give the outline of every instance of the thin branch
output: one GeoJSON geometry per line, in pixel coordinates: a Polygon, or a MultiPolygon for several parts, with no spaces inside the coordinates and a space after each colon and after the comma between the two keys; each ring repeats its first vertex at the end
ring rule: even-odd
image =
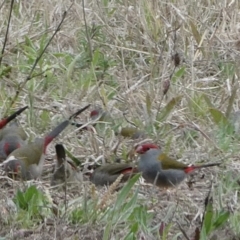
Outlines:
{"type": "Polygon", "coordinates": [[[207,209],[209,204],[212,204],[212,200],[211,193],[213,184],[213,180],[211,180],[211,184],[209,188],[209,191],[205,199],[205,204],[204,204],[205,206],[202,220],[201,225],[201,230],[202,230],[205,219],[206,212],[209,210],[207,209]]]}
{"type": "Polygon", "coordinates": [[[0,6],[0,10],[1,10],[6,0],[4,0],[0,6]]]}
{"type": "Polygon", "coordinates": [[[126,114],[127,116],[127,113],[123,113],[123,116],[124,118],[127,122],[135,127],[137,127],[137,125],[133,122],[127,119],[126,114]]]}
{"type": "Polygon", "coordinates": [[[64,189],[64,199],[65,211],[65,215],[67,211],[67,163],[68,165],[66,158],[63,159],[64,169],[64,186],[65,184],[64,189]]]}
{"type": "Polygon", "coordinates": [[[85,27],[86,35],[89,47],[89,51],[91,62],[92,60],[92,54],[93,56],[92,51],[92,46],[91,41],[88,30],[86,18],[85,9],[85,5],[84,0],[82,0],[83,15],[84,23],[85,23],[85,27]]]}
{"type": "Polygon", "coordinates": [[[12,0],[11,3],[10,7],[10,11],[7,25],[7,29],[5,35],[5,37],[2,50],[1,52],[0,61],[0,65],[1,67],[2,60],[6,45],[8,36],[9,28],[11,20],[12,11],[14,2],[14,0],[12,0]]]}
{"type": "Polygon", "coordinates": [[[177,224],[180,230],[184,236],[187,240],[191,240],[190,239],[185,231],[182,227],[178,221],[177,224]]]}
{"type": "Polygon", "coordinates": [[[72,3],[68,9],[64,12],[61,20],[59,24],[53,34],[40,54],[36,59],[33,65],[29,74],[24,81],[24,82],[18,84],[16,92],[14,97],[12,99],[9,108],[11,108],[13,104],[14,104],[18,97],[20,93],[28,81],[32,79],[34,76],[33,77],[33,72],[35,69],[38,63],[45,52],[47,48],[50,44],[57,33],[60,29],[63,23],[63,22],[66,17],[67,13],[70,9],[72,7],[73,3],[72,3]]]}

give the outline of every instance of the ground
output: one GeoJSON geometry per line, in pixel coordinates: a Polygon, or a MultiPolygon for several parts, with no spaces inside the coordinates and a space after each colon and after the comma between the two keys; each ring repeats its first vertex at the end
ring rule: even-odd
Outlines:
{"type": "Polygon", "coordinates": [[[43,176],[39,180],[27,182],[19,182],[11,180],[2,173],[1,178],[1,216],[0,235],[2,239],[195,239],[240,239],[239,214],[239,148],[238,129],[239,115],[232,117],[239,108],[238,82],[240,45],[239,30],[240,7],[238,1],[211,0],[187,1],[149,1],[143,0],[115,1],[38,1],[14,1],[11,9],[11,1],[3,1],[0,7],[1,31],[2,55],[0,63],[0,94],[1,116],[4,116],[23,106],[28,105],[29,109],[19,116],[18,120],[27,133],[30,141],[37,136],[42,136],[58,123],[82,107],[90,103],[92,108],[79,116],[74,121],[91,125],[89,118],[89,111],[99,106],[111,114],[111,121],[97,124],[93,131],[80,131],[74,126],[69,126],[48,148],[48,158],[45,163],[43,176]],[[95,187],[88,181],[81,182],[58,189],[50,187],[50,180],[55,162],[54,144],[63,143],[67,150],[81,162],[81,168],[88,165],[114,161],[118,157],[122,161],[137,162],[137,156],[128,157],[127,153],[141,140],[122,139],[114,133],[125,126],[136,126],[147,134],[144,142],[155,142],[168,154],[178,160],[190,164],[221,162],[221,166],[196,172],[176,188],[170,190],[160,189],[146,183],[138,176],[132,179],[120,189],[117,183],[110,187],[95,187]],[[233,121],[235,129],[228,125],[233,121]],[[10,22],[9,15],[12,8],[10,22]],[[199,229],[201,238],[197,233],[199,229]]]}

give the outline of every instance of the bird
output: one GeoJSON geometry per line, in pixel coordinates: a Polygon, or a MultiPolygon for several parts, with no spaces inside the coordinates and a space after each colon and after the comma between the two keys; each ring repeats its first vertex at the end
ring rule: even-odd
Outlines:
{"type": "Polygon", "coordinates": [[[21,108],[15,112],[11,115],[7,117],[2,119],[1,121],[0,119],[0,129],[3,129],[7,124],[8,123],[10,122],[23,112],[25,110],[29,107],[28,106],[24,106],[26,107],[21,108]]]}
{"type": "MultiPolygon", "coordinates": [[[[70,124],[77,126],[75,127],[79,128],[81,127],[81,131],[85,130],[94,132],[93,131],[93,127],[95,127],[101,123],[99,122],[107,122],[112,123],[114,122],[110,115],[111,114],[107,111],[104,111],[100,106],[96,107],[91,111],[89,116],[92,121],[98,121],[93,123],[92,124],[92,128],[90,125],[86,126],[82,126],[85,124],[81,123],[76,123],[74,122],[70,124]]],[[[146,134],[142,131],[137,128],[137,127],[122,127],[117,131],[115,131],[115,135],[117,136],[121,136],[125,138],[130,138],[134,140],[137,139],[146,137],[146,134]]]]}
{"type": "Polygon", "coordinates": [[[126,138],[137,139],[141,138],[145,138],[146,136],[144,132],[135,127],[122,127],[119,132],[115,132],[115,135],[119,135],[126,138]]]}
{"type": "Polygon", "coordinates": [[[158,146],[154,144],[149,143],[147,144],[140,145],[136,147],[136,151],[140,156],[138,164],[138,168],[139,172],[142,172],[142,176],[146,182],[153,184],[161,188],[167,188],[174,187],[180,184],[187,176],[189,174],[193,172],[198,169],[220,165],[222,163],[213,163],[201,165],[188,165],[175,160],[167,156],[166,154],[162,153],[158,146]]]}
{"type": "Polygon", "coordinates": [[[99,106],[97,107],[95,107],[90,113],[90,119],[93,120],[103,121],[107,120],[108,117],[110,117],[109,112],[105,111],[99,106]]]}
{"type": "MultiPolygon", "coordinates": [[[[10,122],[11,121],[15,119],[17,115],[18,115],[28,108],[28,106],[24,106],[26,107],[20,109],[14,113],[10,116],[2,120],[4,122],[7,124],[9,122],[11,123],[10,124],[0,130],[0,160],[1,162],[6,159],[9,154],[16,149],[26,144],[27,135],[23,129],[19,125],[16,121],[10,122]]],[[[1,126],[1,121],[0,124],[1,127],[3,124],[1,126]]]]}
{"type": "MultiPolygon", "coordinates": [[[[109,114],[108,112],[103,110],[101,107],[96,107],[95,109],[90,112],[89,116],[90,120],[94,121],[98,120],[99,121],[104,121],[105,119],[109,114]]],[[[83,126],[85,124],[81,123],[72,122],[71,124],[74,125],[79,128],[83,126]]],[[[91,130],[87,128],[87,126],[82,128],[84,129],[82,130],[91,130]]],[[[95,126],[96,124],[97,123],[93,123],[92,126],[95,126]]]]}
{"type": "Polygon", "coordinates": [[[36,138],[34,142],[30,143],[19,148],[13,151],[1,165],[3,169],[9,177],[11,177],[15,179],[19,178],[22,180],[28,180],[35,179],[41,176],[44,162],[46,153],[47,147],[52,141],[56,137],[69,125],[71,119],[82,112],[86,110],[90,105],[88,105],[81,109],[72,115],[69,119],[62,122],[43,138],[36,138]]]}
{"type": "Polygon", "coordinates": [[[99,106],[97,106],[91,111],[89,115],[89,119],[92,121],[91,125],[83,126],[86,124],[81,123],[71,122],[71,125],[73,125],[78,128],[82,128],[80,130],[80,133],[84,131],[95,132],[94,128],[101,126],[101,122],[109,122],[109,124],[112,120],[111,116],[110,116],[109,112],[105,111],[99,106]]]}
{"type": "Polygon", "coordinates": [[[121,182],[124,182],[131,178],[134,174],[135,173],[137,173],[137,169],[133,166],[131,164],[125,163],[114,163],[110,164],[105,164],[95,169],[93,173],[90,176],[90,181],[96,185],[97,186],[111,185],[111,184],[115,182],[120,175],[121,174],[123,174],[123,176],[121,180],[121,182]]]}
{"type": "MultiPolygon", "coordinates": [[[[121,136],[125,138],[137,139],[146,137],[146,134],[142,131],[140,130],[136,127],[121,127],[119,131],[115,131],[115,135],[117,136],[121,136]]],[[[105,111],[100,107],[96,107],[95,109],[90,112],[90,119],[93,120],[97,120],[100,122],[113,122],[113,120],[111,117],[109,112],[105,111]]],[[[95,126],[96,124],[96,123],[92,125],[95,126]]]]}
{"type": "Polygon", "coordinates": [[[51,180],[51,186],[59,185],[66,182],[81,182],[83,179],[82,173],[78,171],[76,165],[72,162],[67,160],[66,157],[66,153],[63,144],[56,144],[55,147],[57,161],[54,173],[53,174],[51,180]]]}
{"type": "Polygon", "coordinates": [[[21,147],[25,145],[26,144],[27,136],[26,132],[24,131],[22,127],[21,128],[17,122],[11,122],[8,127],[3,128],[0,132],[0,161],[2,161],[6,159],[8,155],[16,149],[21,147]]]}

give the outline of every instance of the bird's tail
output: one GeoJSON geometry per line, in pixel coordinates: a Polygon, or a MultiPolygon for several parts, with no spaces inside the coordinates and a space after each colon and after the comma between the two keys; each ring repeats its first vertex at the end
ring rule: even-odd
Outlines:
{"type": "Polygon", "coordinates": [[[71,119],[75,117],[79,114],[86,110],[90,105],[88,105],[83,108],[79,110],[75,113],[69,117],[69,119],[64,121],[61,123],[56,127],[48,134],[45,136],[44,141],[44,154],[46,151],[46,149],[49,143],[63,131],[69,124],[71,119]]]}
{"type": "Polygon", "coordinates": [[[186,172],[184,173],[189,173],[197,169],[211,167],[220,165],[222,163],[209,163],[211,164],[196,165],[194,165],[186,167],[184,171],[186,172]]]}
{"type": "Polygon", "coordinates": [[[19,115],[26,109],[28,108],[28,106],[24,106],[26,107],[21,108],[15,112],[11,115],[5,118],[0,121],[0,129],[1,129],[6,126],[6,124],[13,120],[14,119],[19,115]]]}
{"type": "Polygon", "coordinates": [[[83,112],[90,107],[90,104],[88,104],[88,105],[82,108],[75,113],[70,116],[69,119],[70,121],[72,118],[76,118],[75,117],[83,112]]]}
{"type": "Polygon", "coordinates": [[[64,147],[62,144],[56,144],[55,147],[57,159],[59,166],[66,160],[66,155],[64,147]]]}

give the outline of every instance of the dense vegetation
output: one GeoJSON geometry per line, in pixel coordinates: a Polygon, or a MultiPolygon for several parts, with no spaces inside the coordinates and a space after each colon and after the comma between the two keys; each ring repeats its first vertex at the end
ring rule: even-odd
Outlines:
{"type": "MultiPolygon", "coordinates": [[[[95,133],[90,131],[79,132],[73,125],[55,141],[64,143],[72,158],[78,159],[82,165],[115,161],[116,156],[124,161],[135,161],[126,157],[135,144],[135,140],[121,139],[113,133],[120,127],[133,125],[145,131],[150,141],[158,143],[166,153],[186,163],[222,162],[221,167],[198,172],[187,181],[175,189],[165,191],[144,183],[138,175],[133,178],[117,192],[119,181],[108,188],[97,188],[88,182],[81,183],[62,189],[51,188],[49,184],[54,162],[54,143],[49,149],[42,179],[38,181],[22,182],[14,181],[1,175],[0,236],[4,239],[8,237],[15,239],[156,239],[240,239],[239,170],[239,141],[237,132],[230,125],[229,116],[239,108],[238,88],[240,43],[239,33],[240,29],[239,1],[210,0],[188,1],[105,0],[95,1],[34,1],[11,1],[4,1],[0,6],[2,55],[0,61],[0,95],[1,117],[26,104],[31,108],[18,118],[28,135],[30,140],[45,133],[60,121],[88,103],[100,106],[110,112],[115,121],[97,126],[95,133]]],[[[79,122],[87,123],[89,119],[87,112],[79,117],[79,122]]]]}

